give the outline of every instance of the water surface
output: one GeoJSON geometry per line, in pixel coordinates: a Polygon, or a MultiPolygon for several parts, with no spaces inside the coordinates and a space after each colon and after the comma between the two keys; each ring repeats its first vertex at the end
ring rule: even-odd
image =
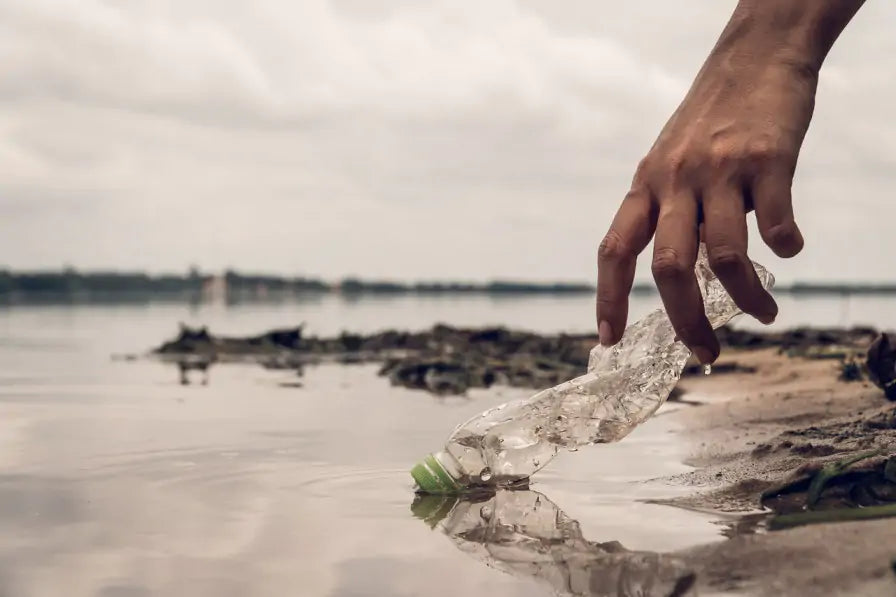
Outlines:
{"type": "MultiPolygon", "coordinates": [[[[305,376],[241,365],[214,367],[209,385],[179,386],[175,369],[157,362],[113,362],[111,353],[138,352],[174,335],[178,320],[207,323],[216,333],[255,333],[305,320],[316,333],[391,328],[421,329],[437,321],[466,325],[503,324],[547,331],[586,331],[591,319],[591,301],[575,299],[401,299],[355,303],[325,302],[190,309],[182,305],[0,309],[0,531],[0,595],[135,596],[162,595],[347,596],[488,594],[495,597],[550,594],[544,583],[492,569],[411,514],[412,490],[408,467],[428,452],[438,448],[456,424],[492,405],[530,392],[504,389],[474,392],[467,398],[438,399],[423,393],[392,387],[370,366],[323,366],[306,370],[305,376]]],[[[665,552],[721,538],[722,524],[716,517],[645,503],[642,499],[670,497],[684,490],[649,480],[687,470],[673,418],[658,415],[620,443],[563,455],[537,476],[532,487],[580,525],[582,536],[590,542],[620,541],[629,550],[665,552]]],[[[799,311],[823,313],[832,326],[843,316],[842,304],[815,304],[799,311]]],[[[851,310],[872,318],[873,307],[851,310]]],[[[635,311],[654,307],[645,301],[635,311]]]]}

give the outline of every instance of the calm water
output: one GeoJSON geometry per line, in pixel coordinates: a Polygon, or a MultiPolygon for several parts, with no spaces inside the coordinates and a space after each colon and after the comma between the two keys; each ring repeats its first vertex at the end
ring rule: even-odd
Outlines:
{"type": "MultiPolygon", "coordinates": [[[[545,331],[585,331],[591,327],[592,307],[588,298],[495,299],[400,299],[349,303],[333,299],[304,304],[190,307],[178,305],[0,309],[0,595],[138,597],[152,595],[363,596],[547,595],[561,581],[544,562],[525,566],[508,559],[550,558],[552,548],[534,554],[508,553],[435,530],[411,514],[412,490],[408,467],[428,452],[438,448],[455,424],[489,406],[529,392],[502,390],[475,392],[468,398],[443,399],[391,387],[368,366],[325,366],[308,370],[304,376],[237,365],[216,367],[207,386],[179,386],[175,369],[153,362],[115,362],[112,353],[140,352],[174,335],[177,322],[206,323],[217,333],[253,333],[306,321],[311,332],[368,331],[390,327],[418,329],[439,321],[463,325],[503,324],[545,331]],[[510,574],[485,566],[476,548],[485,548],[492,565],[510,574]]],[[[564,455],[539,475],[533,486],[552,507],[580,523],[582,537],[591,542],[619,541],[628,549],[664,552],[721,538],[723,526],[717,518],[644,503],[641,499],[676,495],[681,489],[648,480],[688,469],[680,463],[685,451],[671,417],[657,416],[620,443],[564,455]]],[[[828,325],[867,323],[896,328],[896,311],[887,299],[782,301],[781,327],[805,323],[828,325]]],[[[526,530],[525,511],[511,506],[491,514],[505,528],[526,530]]],[[[635,317],[656,305],[643,299],[632,307],[635,317]]],[[[591,579],[608,572],[591,557],[591,579]]]]}

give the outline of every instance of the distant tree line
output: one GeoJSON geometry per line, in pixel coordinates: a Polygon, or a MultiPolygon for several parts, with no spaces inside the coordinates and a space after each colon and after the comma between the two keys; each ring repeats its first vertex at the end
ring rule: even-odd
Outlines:
{"type": "MultiPolygon", "coordinates": [[[[186,299],[200,299],[204,291],[218,276],[203,274],[194,268],[186,275],[167,274],[160,275],[126,272],[80,272],[70,267],[59,271],[14,272],[0,269],[0,302],[23,302],[49,300],[139,300],[157,298],[186,299]]],[[[227,294],[246,296],[267,292],[275,294],[328,291],[330,286],[319,280],[257,275],[244,275],[228,270],[223,276],[227,294]]]]}
{"type": "Polygon", "coordinates": [[[228,300],[247,300],[313,293],[338,293],[350,296],[396,294],[450,294],[471,293],[494,294],[553,294],[594,293],[594,288],[586,284],[539,283],[498,281],[481,284],[461,283],[405,283],[385,281],[366,281],[355,278],[347,278],[335,284],[312,278],[248,274],[228,270],[221,276],[201,273],[195,267],[185,275],[155,275],[127,272],[80,272],[70,267],[59,271],[16,272],[0,269],[0,302],[123,300],[142,300],[158,298],[200,300],[208,293],[216,292],[212,286],[223,281],[220,289],[228,300]]]}
{"type": "Polygon", "coordinates": [[[782,290],[794,294],[892,294],[896,293],[896,284],[835,284],[813,283],[795,283],[782,290]]]}
{"type": "MultiPolygon", "coordinates": [[[[219,289],[227,300],[248,300],[306,294],[339,293],[347,296],[419,294],[554,295],[593,294],[593,285],[569,283],[538,283],[519,281],[496,281],[480,283],[366,281],[356,278],[347,278],[335,284],[312,278],[249,274],[228,270],[221,277],[203,273],[194,267],[186,274],[151,275],[146,273],[112,272],[80,272],[71,267],[56,271],[16,272],[0,269],[0,302],[75,301],[107,300],[112,301],[164,299],[202,300],[215,284],[224,281],[219,289]]],[[[797,294],[896,294],[896,284],[819,284],[797,283],[787,287],[778,287],[775,292],[797,294]]],[[[653,284],[638,284],[632,291],[638,294],[651,294],[655,292],[653,284]]]]}
{"type": "Polygon", "coordinates": [[[7,294],[37,295],[46,294],[89,294],[158,292],[163,293],[175,293],[201,287],[187,277],[171,276],[153,276],[135,273],[112,273],[100,272],[83,274],[70,269],[60,272],[35,272],[13,273],[6,271],[0,271],[0,293],[7,294]]]}
{"type": "Polygon", "coordinates": [[[443,283],[406,283],[383,281],[365,281],[354,278],[346,278],[337,287],[342,294],[463,294],[468,293],[501,294],[515,293],[526,294],[555,294],[594,293],[594,287],[586,284],[562,283],[536,283],[526,282],[496,281],[480,284],[447,282],[443,283]]]}

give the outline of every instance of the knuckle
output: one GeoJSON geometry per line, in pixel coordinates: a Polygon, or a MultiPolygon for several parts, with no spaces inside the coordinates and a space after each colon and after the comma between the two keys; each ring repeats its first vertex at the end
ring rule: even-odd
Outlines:
{"type": "Polygon", "coordinates": [[[644,198],[648,195],[648,191],[646,185],[637,184],[633,184],[631,188],[626,193],[623,199],[623,204],[635,202],[644,198]]]}
{"type": "Polygon", "coordinates": [[[711,247],[708,251],[708,259],[710,267],[716,274],[721,275],[734,274],[738,273],[743,269],[744,257],[739,251],[729,246],[719,246],[717,247],[711,247]]]}
{"type": "Polygon", "coordinates": [[[714,170],[721,170],[728,171],[742,161],[742,156],[739,152],[735,151],[727,144],[715,144],[708,149],[705,161],[710,168],[714,170]]]}
{"type": "Polygon", "coordinates": [[[596,303],[598,313],[600,314],[601,318],[611,318],[617,310],[618,305],[618,301],[614,300],[610,292],[606,291],[602,294],[599,290],[596,303]]]}
{"type": "Polygon", "coordinates": [[[666,176],[674,180],[682,178],[688,170],[689,165],[691,161],[691,153],[687,147],[679,147],[668,151],[664,158],[664,169],[666,176]]]}
{"type": "Polygon", "coordinates": [[[706,165],[705,152],[691,144],[681,144],[681,145],[665,150],[651,172],[652,176],[651,182],[659,188],[674,189],[694,183],[706,165]]]}
{"type": "Polygon", "coordinates": [[[794,244],[797,240],[797,236],[795,227],[792,223],[786,222],[772,225],[762,232],[766,241],[770,246],[775,247],[788,246],[794,244]]]}
{"type": "Polygon", "coordinates": [[[684,259],[680,256],[676,250],[670,247],[663,247],[656,250],[652,263],[651,269],[654,277],[657,282],[662,282],[668,280],[678,280],[686,276],[688,270],[688,266],[684,259]]]}
{"type": "Polygon", "coordinates": [[[608,262],[617,262],[631,258],[631,249],[619,233],[615,230],[611,229],[602,240],[598,248],[598,255],[599,261],[608,262]]]}
{"type": "Polygon", "coordinates": [[[757,166],[762,166],[782,160],[788,156],[788,152],[781,142],[768,135],[760,135],[742,142],[729,139],[720,139],[710,143],[704,156],[704,161],[710,168],[730,171],[757,166]]]}
{"type": "Polygon", "coordinates": [[[771,139],[761,137],[751,141],[748,147],[748,154],[752,160],[763,162],[771,161],[780,156],[781,152],[777,146],[771,139]]]}
{"type": "Polygon", "coordinates": [[[652,161],[649,155],[641,159],[638,164],[634,175],[633,179],[636,183],[647,179],[652,166],[652,161]]]}

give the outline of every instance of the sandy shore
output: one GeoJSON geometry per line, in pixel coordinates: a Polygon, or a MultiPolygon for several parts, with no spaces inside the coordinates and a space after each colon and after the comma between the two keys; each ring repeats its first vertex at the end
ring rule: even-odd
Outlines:
{"type": "Polygon", "coordinates": [[[840,360],[785,356],[775,349],[725,350],[719,364],[735,362],[756,371],[686,377],[680,384],[685,399],[699,403],[674,414],[687,427],[695,471],[670,480],[694,487],[692,496],[674,502],[681,507],[746,514],[729,541],[693,549],[683,555],[696,566],[699,595],[730,592],[761,595],[847,595],[890,596],[896,594],[896,518],[816,524],[783,530],[767,530],[768,512],[804,512],[808,491],[806,484],[793,482],[809,478],[827,464],[875,451],[880,453],[849,467],[850,475],[831,481],[815,508],[822,511],[889,501],[894,487],[875,486],[888,455],[896,454],[896,405],[885,398],[882,390],[865,380],[845,381],[838,379],[843,366],[840,360]],[[775,490],[790,483],[789,491],[777,496],[775,490]]]}

